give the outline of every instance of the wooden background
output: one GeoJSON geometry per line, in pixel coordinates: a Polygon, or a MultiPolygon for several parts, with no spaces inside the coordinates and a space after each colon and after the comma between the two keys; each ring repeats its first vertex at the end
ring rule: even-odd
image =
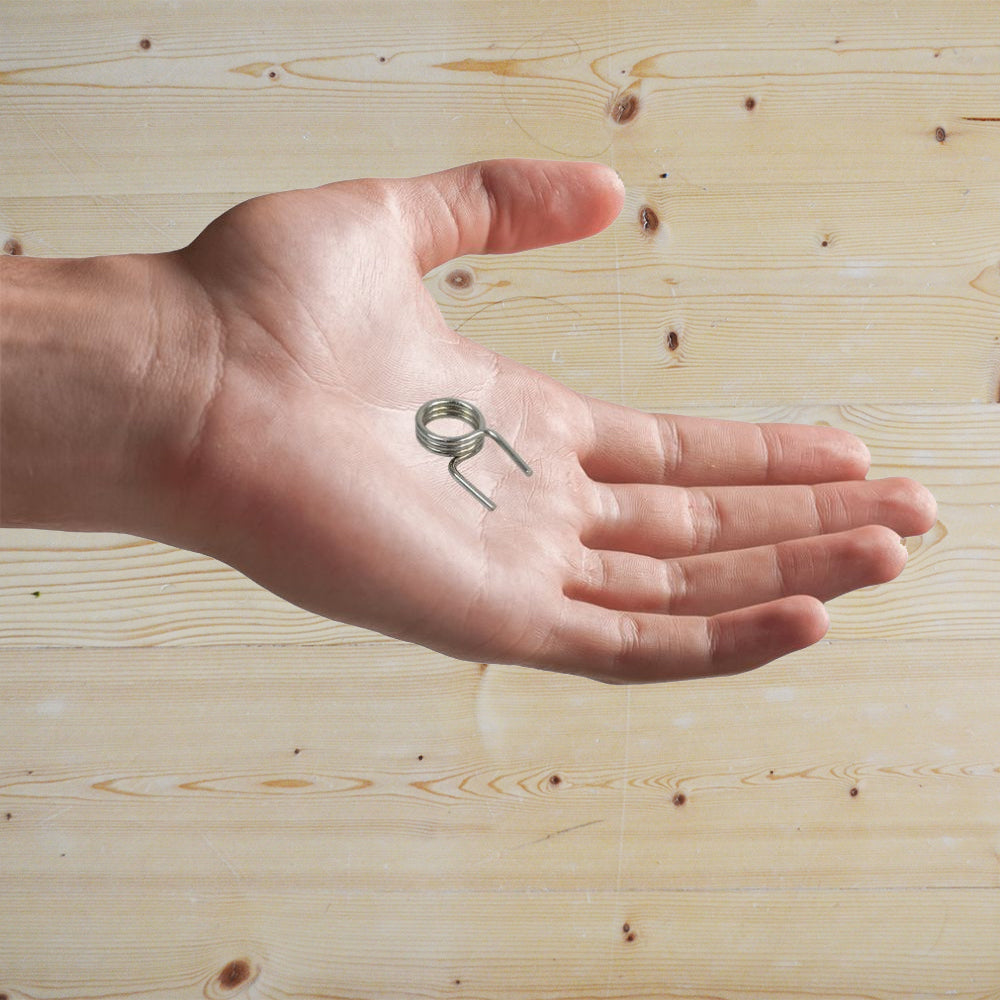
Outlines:
{"type": "Polygon", "coordinates": [[[648,409],[842,425],[870,443],[877,475],[912,474],[936,492],[941,515],[898,582],[835,601],[826,642],[743,678],[627,690],[509,667],[463,663],[299,612],[211,560],[127,536],[0,532],[0,998],[512,999],[517,1000],[1000,997],[1000,11],[996,0],[806,3],[789,0],[501,2],[55,2],[0,0],[0,240],[7,252],[60,256],[176,248],[225,208],[255,193],[355,176],[415,174],[491,155],[588,158],[614,164],[629,186],[625,212],[611,230],[581,245],[463,263],[471,281],[445,282],[451,266],[427,278],[451,322],[465,333],[587,392],[648,409]]]}

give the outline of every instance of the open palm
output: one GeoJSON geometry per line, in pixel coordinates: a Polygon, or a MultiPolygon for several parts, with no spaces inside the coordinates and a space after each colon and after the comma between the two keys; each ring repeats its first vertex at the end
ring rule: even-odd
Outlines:
{"type": "Polygon", "coordinates": [[[347,182],[257,198],[226,213],[176,257],[202,290],[206,335],[217,338],[217,366],[187,467],[198,537],[186,540],[303,608],[468,659],[526,664],[614,681],[649,681],[744,671],[818,640],[828,625],[821,602],[851,589],[892,579],[906,562],[899,536],[925,532],[934,521],[934,500],[909,480],[866,481],[868,451],[850,435],[828,428],[746,424],[649,415],[583,396],[450,330],[421,279],[432,268],[465,253],[510,252],[586,237],[609,225],[621,209],[622,189],[613,172],[593,164],[493,161],[411,180],[347,182]],[[423,402],[447,395],[472,402],[534,469],[529,479],[491,442],[461,468],[498,506],[490,513],[449,476],[447,458],[426,451],[415,437],[414,416],[423,402]]]}

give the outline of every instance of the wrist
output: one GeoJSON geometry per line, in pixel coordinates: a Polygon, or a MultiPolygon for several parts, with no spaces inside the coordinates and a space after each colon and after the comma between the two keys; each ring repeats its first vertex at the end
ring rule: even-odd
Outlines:
{"type": "Polygon", "coordinates": [[[0,525],[121,532],[163,538],[181,504],[185,452],[197,421],[200,376],[199,349],[209,358],[213,347],[200,338],[192,290],[185,289],[173,254],[116,256],[73,260],[7,258],[0,260],[0,525]]]}

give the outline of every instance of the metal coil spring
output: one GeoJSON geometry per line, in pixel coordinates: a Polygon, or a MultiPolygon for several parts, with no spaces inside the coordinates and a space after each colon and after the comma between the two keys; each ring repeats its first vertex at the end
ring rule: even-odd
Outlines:
{"type": "Polygon", "coordinates": [[[416,415],[416,435],[421,444],[428,450],[436,454],[450,456],[449,471],[455,480],[489,510],[496,510],[496,505],[457,470],[457,465],[480,452],[487,436],[501,446],[526,476],[532,475],[532,469],[499,434],[486,426],[484,416],[475,406],[461,399],[446,397],[432,400],[422,405],[416,415]],[[447,418],[459,419],[473,429],[461,435],[442,435],[431,431],[428,426],[430,422],[447,418]]]}
{"type": "Polygon", "coordinates": [[[431,452],[464,460],[478,453],[483,448],[486,426],[482,413],[470,403],[456,398],[440,398],[425,403],[418,411],[416,419],[416,434],[422,445],[431,452]],[[427,426],[430,422],[446,418],[459,419],[473,428],[470,432],[455,436],[436,434],[427,426]]]}

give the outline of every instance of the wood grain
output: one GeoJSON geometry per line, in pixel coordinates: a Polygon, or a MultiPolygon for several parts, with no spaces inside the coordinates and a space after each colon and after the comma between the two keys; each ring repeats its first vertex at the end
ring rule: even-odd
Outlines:
{"type": "Polygon", "coordinates": [[[556,996],[796,996],[805,982],[817,996],[985,995],[996,978],[998,766],[990,754],[997,681],[990,643],[831,643],[742,679],[618,690],[571,678],[453,663],[398,645],[376,662],[348,650],[143,650],[118,663],[104,651],[10,651],[0,654],[0,727],[12,745],[0,781],[4,939],[3,988],[14,996],[77,996],[79,985],[136,997],[219,995],[244,966],[259,996],[407,996],[415,981],[425,996],[537,996],[539,976],[549,977],[556,996]]]}
{"type": "Polygon", "coordinates": [[[38,907],[40,892],[20,890],[5,900],[22,918],[25,936],[7,954],[5,985],[14,997],[79,996],[80,981],[92,982],[101,996],[126,995],[147,1000],[166,995],[184,1000],[224,1000],[230,996],[395,999],[409,997],[515,1000],[552,996],[568,1000],[715,997],[784,1000],[789,996],[887,1000],[899,996],[993,997],[1000,970],[995,945],[1000,923],[995,891],[816,892],[608,894],[421,892],[255,891],[252,885],[207,898],[200,889],[186,896],[151,895],[140,887],[112,885],[98,899],[103,919],[99,926],[89,916],[96,899],[88,887],[72,888],[44,900],[59,907],[59,927],[38,907]],[[41,956],[32,941],[50,940],[55,948],[41,956]],[[140,927],[134,919],[137,907],[150,914],[140,927]],[[42,956],[48,971],[37,972],[42,956]]]}
{"type": "Polygon", "coordinates": [[[941,511],[898,582],[833,601],[829,640],[746,677],[627,690],[515,668],[462,663],[301,612],[210,559],[126,536],[0,531],[0,996],[7,1000],[523,998],[527,1000],[1000,997],[1000,799],[995,717],[1000,594],[1000,72],[996,4],[957,0],[797,3],[485,0],[258,0],[157,0],[147,3],[0,0],[0,247],[48,257],[181,247],[227,207],[256,194],[350,177],[411,175],[489,156],[588,158],[615,166],[629,189],[621,219],[589,242],[512,257],[471,257],[427,275],[427,285],[455,329],[584,392],[652,410],[847,427],[871,446],[875,475],[914,475],[933,489],[941,511]]]}
{"type": "Polygon", "coordinates": [[[989,888],[997,884],[996,841],[1000,768],[990,750],[999,685],[991,642],[830,642],[737,680],[623,690],[517,668],[454,663],[396,642],[362,658],[355,648],[294,649],[134,650],[125,661],[100,651],[3,651],[0,720],[10,742],[0,777],[0,822],[10,874],[31,881],[63,876],[96,884],[109,880],[206,882],[238,873],[263,887],[317,884],[353,890],[429,891],[450,885],[467,890],[643,891],[786,888],[989,888]]]}
{"type": "Polygon", "coordinates": [[[215,190],[219,173],[238,172],[254,188],[269,188],[276,174],[326,175],[366,162],[372,172],[406,172],[494,153],[610,157],[633,172],[669,167],[697,184],[731,180],[733,173],[780,180],[928,181],[954,179],[958,159],[966,183],[996,180],[988,156],[996,141],[996,117],[1000,51],[990,40],[995,26],[990,5],[962,3],[960,17],[943,1],[913,5],[905,16],[889,3],[839,5],[837,9],[754,8],[735,3],[679,6],[666,14],[659,4],[634,2],[610,8],[604,2],[541,5],[529,2],[314,4],[258,4],[256,17],[235,23],[222,3],[144,4],[142,16],[110,7],[82,14],[72,3],[55,3],[41,22],[30,18],[31,5],[10,4],[14,25],[0,80],[13,91],[13,143],[23,151],[10,178],[11,193],[21,196],[72,193],[79,183],[116,184],[118,193],[132,192],[153,174],[176,191],[215,190]],[[51,114],[39,123],[33,112],[72,99],[73,126],[51,114]],[[638,98],[639,110],[625,122],[612,112],[622,93],[638,98]],[[109,139],[128,130],[131,162],[118,162],[109,139]],[[253,157],[239,155],[246,127],[253,129],[253,157]],[[398,123],[415,114],[422,124],[401,138],[398,123]],[[50,26],[62,17],[67,28],[55,38],[50,26]]]}

